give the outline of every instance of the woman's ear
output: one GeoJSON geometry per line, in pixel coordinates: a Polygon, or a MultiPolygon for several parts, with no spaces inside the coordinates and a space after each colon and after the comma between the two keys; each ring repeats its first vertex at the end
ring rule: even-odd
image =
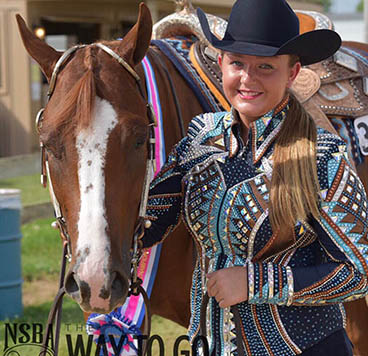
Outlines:
{"type": "Polygon", "coordinates": [[[219,54],[218,57],[218,64],[221,69],[222,69],[222,60],[223,62],[222,54],[219,54]]]}
{"type": "Polygon", "coordinates": [[[301,69],[301,64],[298,60],[298,62],[296,62],[290,70],[290,72],[289,79],[287,84],[287,88],[290,88],[292,85],[294,81],[299,73],[301,69]]]}

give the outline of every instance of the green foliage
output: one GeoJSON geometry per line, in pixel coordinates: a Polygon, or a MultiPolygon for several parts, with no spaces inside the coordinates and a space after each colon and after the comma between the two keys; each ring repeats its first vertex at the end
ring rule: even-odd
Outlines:
{"type": "Polygon", "coordinates": [[[322,0],[322,4],[325,12],[328,12],[330,8],[331,4],[331,0],[322,0]]]}
{"type": "MultiPolygon", "coordinates": [[[[23,322],[28,323],[37,322],[43,324],[45,324],[47,321],[49,311],[51,308],[52,302],[51,300],[39,304],[25,307],[22,317],[9,321],[12,323],[19,323],[23,322]]],[[[83,322],[83,313],[78,304],[68,297],[65,297],[63,303],[63,322],[66,324],[71,323],[75,324],[83,322]]]]}
{"type": "Polygon", "coordinates": [[[364,10],[364,4],[363,0],[361,0],[359,4],[357,6],[357,11],[359,12],[363,12],[364,10]]]}
{"type": "Polygon", "coordinates": [[[40,219],[23,225],[21,230],[22,232],[22,257],[23,279],[29,281],[36,279],[40,279],[48,275],[52,275],[57,276],[60,269],[60,263],[62,251],[62,245],[58,230],[51,229],[51,223],[55,219],[40,219]]]}
{"type": "Polygon", "coordinates": [[[40,183],[40,174],[34,174],[36,175],[22,176],[9,179],[0,180],[0,188],[4,188],[21,189],[21,197],[22,205],[25,206],[36,204],[43,203],[50,201],[48,189],[43,188],[40,183]]]}
{"type": "MultiPolygon", "coordinates": [[[[187,334],[187,329],[184,328],[175,323],[155,315],[152,318],[152,327],[151,336],[156,334],[163,338],[165,349],[165,355],[174,355],[173,349],[174,349],[175,340],[180,336],[187,334]]],[[[180,350],[177,355],[186,355],[182,350],[190,350],[189,343],[184,341],[180,343],[180,350]]],[[[159,355],[159,349],[156,342],[155,343],[152,351],[152,355],[159,355]]]]}

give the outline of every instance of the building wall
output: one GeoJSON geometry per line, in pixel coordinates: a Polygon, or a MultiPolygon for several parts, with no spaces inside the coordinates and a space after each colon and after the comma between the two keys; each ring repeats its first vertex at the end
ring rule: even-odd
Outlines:
{"type": "Polygon", "coordinates": [[[27,18],[27,3],[23,0],[2,0],[0,3],[0,67],[1,74],[0,95],[0,156],[4,156],[30,152],[32,144],[32,138],[29,134],[32,130],[30,107],[30,91],[29,80],[30,74],[29,59],[24,50],[19,37],[15,18],[15,14],[18,13],[27,18]]]}
{"type": "Polygon", "coordinates": [[[67,1],[43,0],[0,0],[0,157],[30,153],[38,149],[38,139],[34,127],[34,119],[36,114],[41,107],[44,90],[41,73],[36,62],[29,57],[24,48],[19,34],[15,18],[16,13],[21,14],[31,30],[40,23],[40,18],[46,18],[51,21],[86,23],[91,22],[100,24],[100,38],[110,39],[112,31],[122,21],[135,23],[138,12],[137,0],[130,0],[90,1],[82,0],[67,1]]]}

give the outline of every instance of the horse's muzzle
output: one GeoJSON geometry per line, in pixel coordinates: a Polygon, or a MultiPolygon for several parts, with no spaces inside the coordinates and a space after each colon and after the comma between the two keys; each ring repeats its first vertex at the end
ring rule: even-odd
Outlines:
{"type": "Polygon", "coordinates": [[[94,283],[94,280],[88,281],[84,280],[75,272],[71,270],[66,277],[64,286],[67,294],[69,294],[80,306],[85,312],[108,313],[125,302],[129,288],[129,283],[127,278],[123,276],[120,272],[116,271],[105,274],[103,283],[94,283]]]}

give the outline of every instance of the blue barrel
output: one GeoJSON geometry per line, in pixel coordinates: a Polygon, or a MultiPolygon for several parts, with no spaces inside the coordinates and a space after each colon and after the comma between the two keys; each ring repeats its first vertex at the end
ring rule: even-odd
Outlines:
{"type": "Polygon", "coordinates": [[[23,310],[22,299],[22,286],[21,261],[21,245],[20,216],[21,208],[20,191],[16,189],[0,189],[0,320],[13,318],[21,315],[23,310]]]}

